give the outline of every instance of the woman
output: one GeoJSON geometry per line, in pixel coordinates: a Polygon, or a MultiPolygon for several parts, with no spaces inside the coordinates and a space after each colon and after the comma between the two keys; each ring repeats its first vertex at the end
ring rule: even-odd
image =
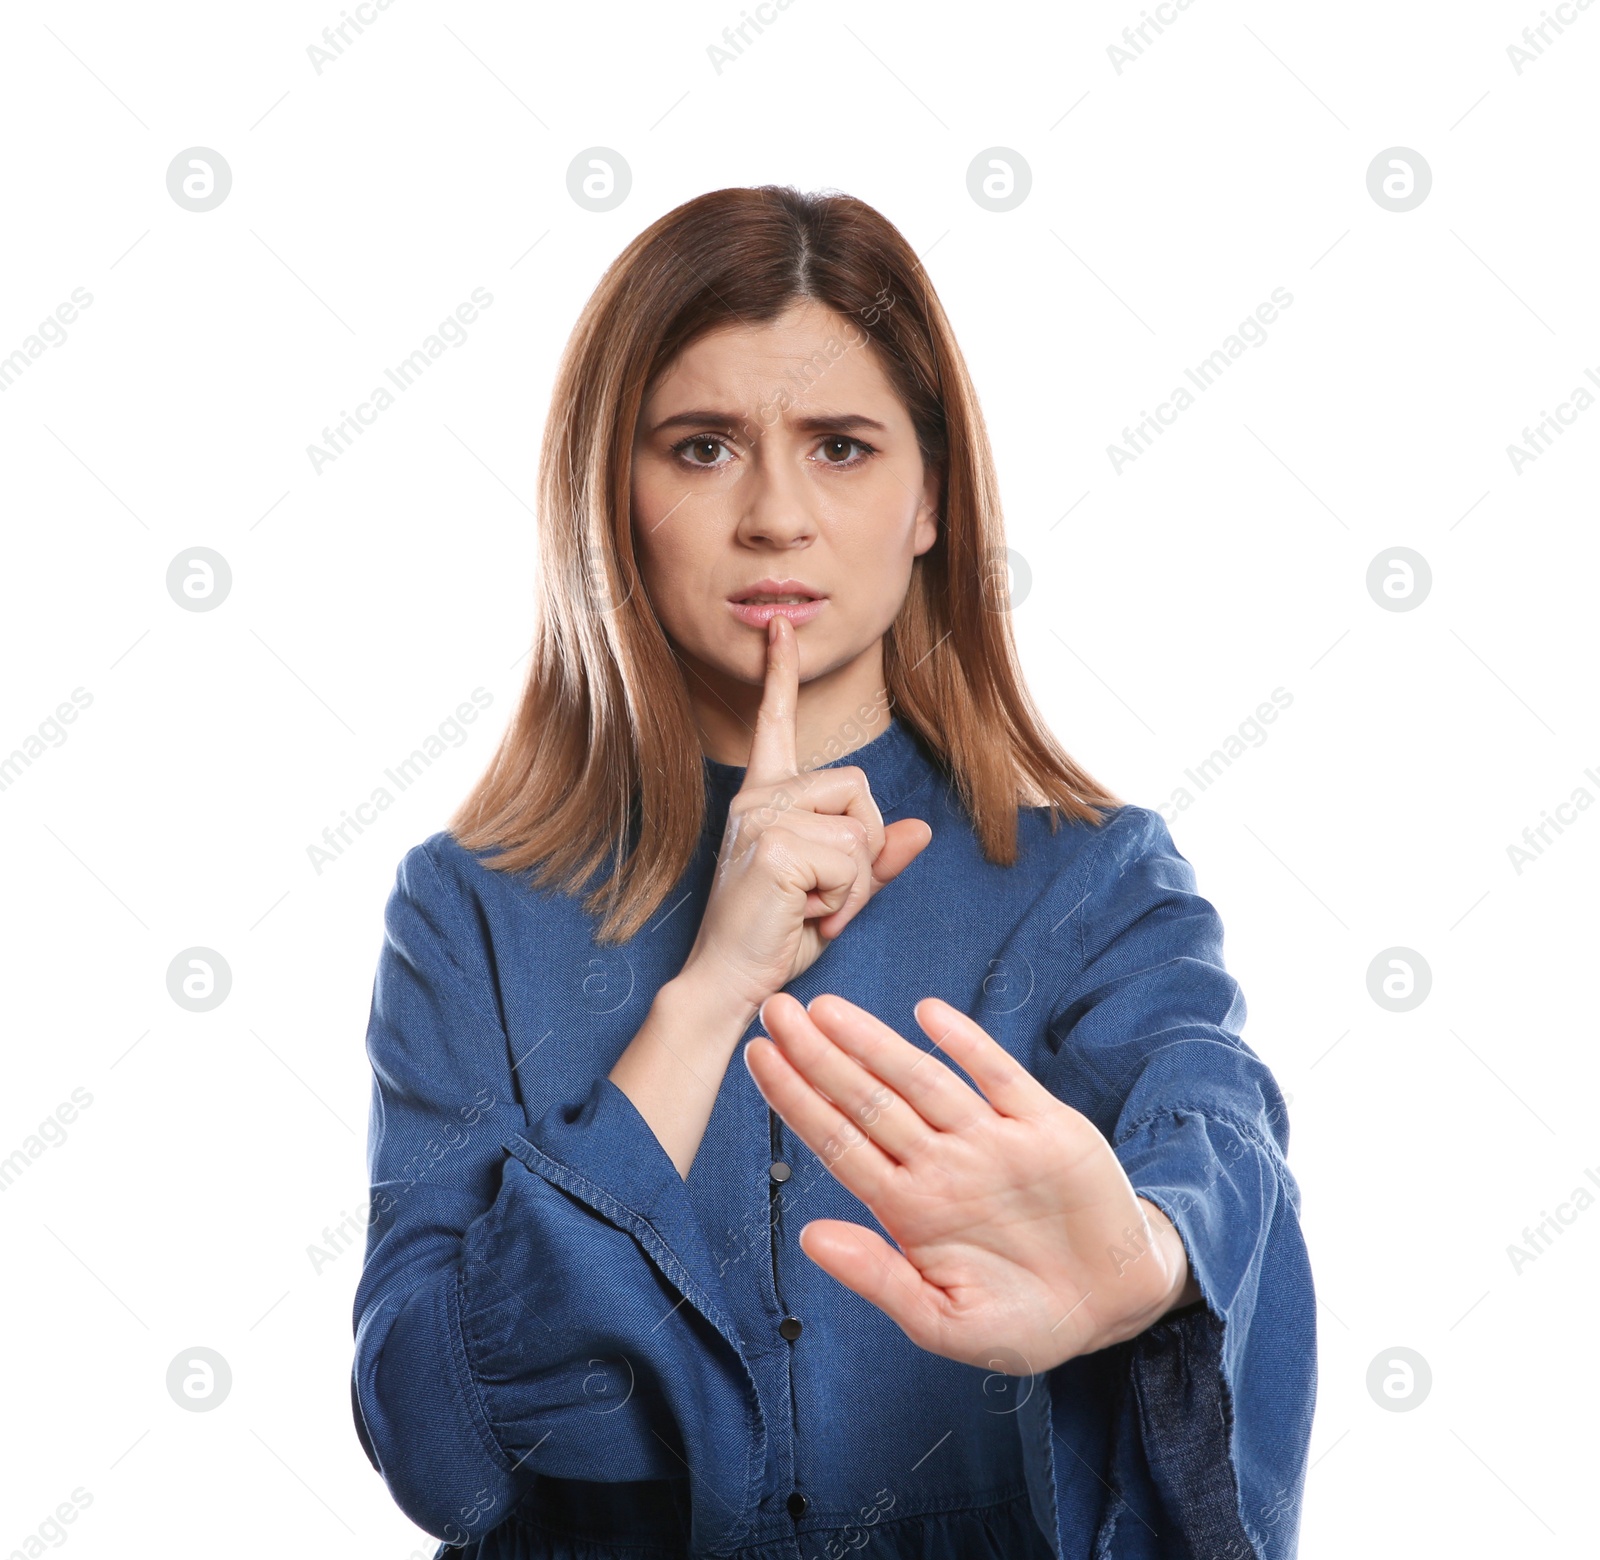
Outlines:
{"type": "Polygon", "coordinates": [[[1293,1555],[1315,1384],[1313,1298],[1279,1088],[1239,1035],[1246,1007],[1222,960],[1222,928],[1157,814],[1118,802],[1060,750],[1026,695],[990,565],[1004,554],[992,465],[975,395],[932,285],[898,231],[863,202],[772,188],[719,190],[668,213],[625,249],[585,308],[560,369],[541,458],[541,607],[527,689],[491,768],[449,826],[405,855],[389,905],[372,1010],[371,1230],[356,1306],[355,1417],[365,1448],[403,1510],[456,1554],[536,1560],[685,1556],[803,1557],[1283,1557],[1293,1555]]]}

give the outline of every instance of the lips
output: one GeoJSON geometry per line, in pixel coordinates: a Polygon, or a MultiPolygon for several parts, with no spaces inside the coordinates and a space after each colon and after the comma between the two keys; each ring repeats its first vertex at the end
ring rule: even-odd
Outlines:
{"type": "Polygon", "coordinates": [[[825,593],[801,581],[790,579],[777,579],[767,578],[758,581],[731,596],[730,601],[740,603],[802,602],[825,599],[825,593]]]}
{"type": "Polygon", "coordinates": [[[789,618],[793,626],[798,627],[812,620],[824,609],[827,599],[824,593],[800,580],[766,578],[740,590],[728,598],[729,609],[741,622],[764,630],[772,617],[781,615],[789,618]]]}

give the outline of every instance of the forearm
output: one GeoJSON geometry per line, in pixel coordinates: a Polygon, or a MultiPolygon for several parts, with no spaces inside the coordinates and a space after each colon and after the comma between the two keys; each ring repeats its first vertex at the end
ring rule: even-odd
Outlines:
{"type": "Polygon", "coordinates": [[[644,1023],[611,1070],[608,1077],[625,1093],[662,1145],[681,1175],[686,1178],[704,1135],[727,1065],[756,1011],[684,972],[659,989],[644,1023]]]}

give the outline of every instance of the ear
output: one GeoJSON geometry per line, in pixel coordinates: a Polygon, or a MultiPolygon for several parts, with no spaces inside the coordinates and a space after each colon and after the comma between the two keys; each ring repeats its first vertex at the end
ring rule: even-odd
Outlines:
{"type": "Polygon", "coordinates": [[[915,525],[914,556],[921,556],[931,549],[938,537],[943,481],[943,469],[937,465],[925,469],[922,498],[915,525]]]}

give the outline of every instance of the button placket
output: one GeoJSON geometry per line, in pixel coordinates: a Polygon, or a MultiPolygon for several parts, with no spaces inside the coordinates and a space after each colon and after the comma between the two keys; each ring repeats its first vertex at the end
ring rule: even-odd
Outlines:
{"type": "MultiPolygon", "coordinates": [[[[769,1239],[771,1243],[773,1294],[780,1311],[785,1309],[778,1258],[783,1190],[792,1175],[791,1166],[781,1157],[782,1131],[780,1118],[768,1108],[770,1160],[768,1170],[769,1216],[769,1239]]],[[[796,1449],[793,1438],[798,1435],[793,1373],[793,1345],[800,1336],[803,1327],[799,1318],[784,1313],[778,1325],[779,1335],[791,1344],[790,1357],[785,1365],[791,1419],[790,1475],[794,1474],[796,1449]]],[[[784,1502],[791,1519],[798,1521],[810,1507],[809,1499],[798,1490],[792,1490],[784,1502]]]]}

